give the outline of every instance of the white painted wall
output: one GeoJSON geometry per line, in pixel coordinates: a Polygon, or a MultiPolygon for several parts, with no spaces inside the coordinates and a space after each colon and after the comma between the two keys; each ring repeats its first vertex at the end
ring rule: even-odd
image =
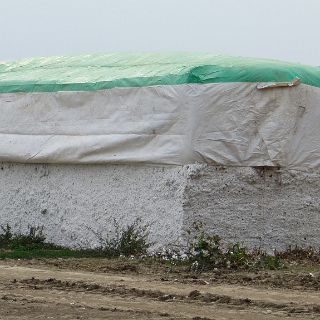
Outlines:
{"type": "Polygon", "coordinates": [[[114,230],[113,219],[117,220],[123,226],[132,222],[138,217],[142,219],[143,223],[150,225],[150,240],[164,245],[177,241],[181,235],[182,217],[182,208],[183,176],[181,167],[155,167],[116,165],[46,165],[2,164],[0,168],[0,224],[9,223],[17,232],[26,232],[28,225],[43,226],[48,240],[60,244],[70,246],[95,246],[99,244],[95,231],[106,235],[114,230]]]}
{"type": "Polygon", "coordinates": [[[184,194],[185,201],[183,206],[184,218],[184,230],[188,230],[193,221],[200,221],[206,224],[206,228],[209,232],[219,235],[224,239],[234,243],[239,241],[250,247],[261,247],[270,251],[274,249],[283,250],[292,245],[320,247],[320,199],[319,195],[320,189],[320,172],[280,171],[274,168],[266,169],[257,169],[248,167],[238,168],[222,168],[210,166],[199,171],[197,175],[188,179],[188,186],[184,194]]]}
{"type": "Polygon", "coordinates": [[[320,172],[305,173],[294,171],[278,172],[274,169],[266,170],[250,168],[226,168],[202,165],[156,167],[152,166],[108,165],[63,165],[17,164],[1,163],[0,168],[0,225],[8,223],[18,232],[26,232],[28,225],[43,226],[48,240],[61,245],[91,247],[99,245],[95,232],[106,235],[113,232],[113,219],[117,220],[122,226],[131,223],[137,218],[150,225],[150,240],[156,243],[154,249],[171,245],[179,245],[187,230],[192,230],[192,223],[202,221],[211,233],[218,234],[226,241],[240,241],[251,247],[260,246],[269,250],[282,249],[289,245],[320,246],[320,200],[318,196],[320,189],[320,172]]]}

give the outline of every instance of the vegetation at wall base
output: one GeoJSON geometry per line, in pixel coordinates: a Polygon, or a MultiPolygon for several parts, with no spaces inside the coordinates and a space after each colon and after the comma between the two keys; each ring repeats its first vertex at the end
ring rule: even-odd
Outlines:
{"type": "Polygon", "coordinates": [[[28,226],[28,232],[25,234],[21,233],[13,234],[11,226],[7,225],[1,226],[0,243],[0,259],[10,258],[15,259],[48,258],[65,258],[69,257],[80,258],[104,258],[131,257],[138,257],[145,256],[149,248],[152,244],[147,240],[148,236],[147,227],[140,225],[141,221],[138,219],[125,228],[121,230],[115,222],[116,232],[114,237],[109,237],[105,239],[101,237],[99,239],[101,244],[98,248],[92,249],[72,249],[46,242],[46,238],[43,232],[43,227],[28,226]]]}
{"type": "Polygon", "coordinates": [[[46,258],[92,258],[123,259],[140,261],[147,264],[158,263],[169,268],[174,267],[182,267],[192,272],[204,272],[213,270],[225,270],[233,271],[244,270],[248,271],[261,270],[276,270],[285,268],[284,261],[289,262],[299,260],[310,260],[316,262],[320,262],[320,252],[311,248],[305,249],[295,247],[291,247],[284,252],[277,252],[273,255],[269,255],[261,249],[249,251],[239,243],[234,243],[225,248],[219,236],[207,234],[199,227],[196,228],[197,233],[193,242],[189,243],[185,253],[170,251],[159,253],[150,253],[148,251],[152,244],[148,240],[149,233],[146,226],[141,226],[141,221],[138,219],[133,223],[122,229],[116,224],[116,232],[114,237],[110,237],[106,239],[100,238],[101,245],[97,248],[93,249],[75,249],[67,248],[46,242],[46,238],[43,232],[43,227],[39,227],[29,226],[27,234],[13,234],[10,225],[1,226],[0,243],[0,259],[23,259],[46,258]]]}
{"type": "Polygon", "coordinates": [[[191,268],[195,271],[207,271],[216,269],[243,270],[256,270],[260,269],[275,270],[284,268],[283,260],[278,255],[268,255],[264,250],[257,249],[250,252],[238,242],[234,244],[229,244],[226,249],[223,248],[221,238],[215,235],[213,236],[207,234],[201,230],[200,234],[193,243],[189,244],[189,248],[188,261],[191,262],[191,268]]]}

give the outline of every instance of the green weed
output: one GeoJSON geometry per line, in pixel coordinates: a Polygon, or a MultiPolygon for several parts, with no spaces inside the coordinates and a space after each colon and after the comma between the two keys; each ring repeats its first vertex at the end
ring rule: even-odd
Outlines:
{"type": "Polygon", "coordinates": [[[44,257],[92,257],[115,258],[123,256],[126,257],[138,257],[146,255],[149,248],[152,244],[148,240],[149,233],[146,226],[141,226],[141,220],[138,219],[124,229],[120,229],[119,225],[115,221],[115,236],[111,238],[101,239],[101,247],[94,249],[71,249],[46,242],[46,238],[43,232],[43,227],[37,227],[29,226],[29,231],[25,234],[20,233],[13,234],[9,225],[1,226],[2,234],[0,234],[0,258],[21,258],[44,257]]]}
{"type": "Polygon", "coordinates": [[[101,245],[99,249],[104,256],[113,258],[122,256],[127,257],[135,256],[135,257],[147,255],[148,249],[153,245],[148,240],[149,235],[148,226],[141,224],[141,219],[138,218],[131,224],[122,229],[120,227],[116,219],[114,222],[115,232],[115,236],[106,238],[100,237],[101,245]]]}

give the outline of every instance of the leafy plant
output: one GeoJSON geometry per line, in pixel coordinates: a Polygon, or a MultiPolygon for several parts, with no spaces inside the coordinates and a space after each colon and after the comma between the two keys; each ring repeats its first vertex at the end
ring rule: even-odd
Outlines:
{"type": "Polygon", "coordinates": [[[267,255],[264,251],[258,250],[250,252],[238,242],[237,243],[228,245],[226,250],[222,242],[220,237],[216,235],[211,235],[203,231],[203,223],[195,223],[194,227],[197,235],[194,241],[189,245],[188,254],[188,261],[192,269],[196,271],[210,270],[218,268],[223,269],[230,269],[234,270],[243,269],[247,270],[250,269],[266,269],[273,270],[283,268],[284,266],[281,258],[277,255],[273,256],[267,255]]]}
{"type": "Polygon", "coordinates": [[[207,235],[202,231],[200,235],[196,242],[192,244],[191,249],[189,252],[189,260],[194,263],[196,263],[197,268],[202,270],[210,268],[221,267],[224,263],[224,256],[222,251],[220,247],[220,241],[221,239],[217,236],[211,236],[207,235]]]}
{"type": "Polygon", "coordinates": [[[235,269],[240,268],[238,267],[248,268],[250,264],[250,257],[245,247],[241,246],[241,245],[238,241],[236,244],[230,245],[226,253],[227,263],[230,268],[235,269]]]}
{"type": "Polygon", "coordinates": [[[142,256],[146,255],[148,250],[152,245],[148,240],[149,235],[148,226],[141,224],[141,219],[138,218],[131,224],[122,229],[120,227],[117,221],[114,221],[115,231],[115,237],[109,237],[105,239],[101,237],[100,238],[101,245],[100,249],[106,257],[118,257],[123,256],[127,257],[134,256],[142,256]]]}
{"type": "Polygon", "coordinates": [[[27,249],[29,250],[35,248],[40,248],[45,246],[45,241],[46,237],[43,233],[43,227],[39,227],[29,226],[29,230],[27,234],[19,234],[12,236],[10,244],[10,248],[13,249],[27,249]]]}
{"type": "Polygon", "coordinates": [[[11,228],[8,224],[5,226],[1,226],[2,233],[0,236],[0,249],[13,250],[28,250],[46,248],[48,249],[59,248],[57,245],[51,244],[45,242],[46,238],[43,232],[43,227],[28,226],[29,230],[26,234],[19,233],[14,235],[11,230],[11,228]]]}
{"type": "Polygon", "coordinates": [[[3,248],[8,246],[11,240],[13,235],[12,236],[11,228],[9,224],[5,225],[7,226],[0,226],[3,233],[1,234],[0,235],[0,248],[3,248]]]}

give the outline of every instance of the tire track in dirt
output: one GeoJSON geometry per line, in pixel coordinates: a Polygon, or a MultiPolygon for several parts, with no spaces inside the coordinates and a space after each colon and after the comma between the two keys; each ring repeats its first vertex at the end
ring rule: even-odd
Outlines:
{"type": "MultiPolygon", "coordinates": [[[[155,280],[154,276],[107,274],[58,270],[52,270],[30,267],[0,265],[0,305],[9,310],[15,302],[21,308],[23,303],[33,304],[48,306],[56,305],[74,312],[69,308],[85,308],[86,312],[95,313],[95,319],[99,319],[101,312],[105,309],[106,314],[117,310],[109,319],[129,319],[136,316],[140,319],[153,319],[167,317],[171,319],[231,319],[248,320],[259,319],[266,320],[291,318],[298,319],[320,319],[320,292],[266,289],[225,285],[198,285],[168,281],[155,280]]],[[[88,316],[82,319],[94,318],[88,316]]],[[[106,320],[110,317],[106,315],[106,320]]]]}
{"type": "MultiPolygon", "coordinates": [[[[239,320],[266,320],[283,319],[287,318],[287,314],[280,311],[276,312],[269,310],[263,311],[254,309],[250,310],[217,304],[191,304],[178,301],[151,301],[142,297],[129,299],[125,297],[78,292],[70,292],[54,290],[38,290],[22,288],[13,291],[15,292],[10,296],[5,299],[23,300],[32,305],[36,302],[42,304],[44,309],[48,305],[55,305],[58,309],[61,306],[65,307],[70,305],[74,308],[84,308],[85,310],[100,311],[105,308],[109,310],[113,309],[119,312],[135,314],[138,319],[143,315],[147,316],[150,315],[150,319],[158,318],[181,319],[190,319],[201,320],[217,319],[222,320],[226,319],[239,320]]],[[[294,319],[299,320],[306,319],[305,315],[294,315],[294,319]]],[[[125,317],[122,319],[129,319],[125,317]]]]}
{"type": "Polygon", "coordinates": [[[218,285],[212,284],[206,285],[202,285],[186,283],[181,283],[173,281],[160,281],[156,280],[151,276],[115,274],[103,274],[99,273],[58,270],[52,270],[29,267],[0,265],[0,280],[12,281],[14,279],[20,280],[33,277],[44,280],[50,278],[54,278],[63,281],[83,281],[89,284],[96,284],[108,286],[121,284],[127,287],[145,290],[157,290],[164,291],[168,294],[177,295],[188,295],[190,291],[197,290],[203,293],[208,293],[222,295],[227,295],[233,298],[247,298],[251,300],[261,300],[273,303],[279,303],[286,304],[290,303],[301,304],[319,304],[320,300],[320,292],[316,291],[302,291],[283,289],[259,288],[246,286],[228,285],[218,285]]]}
{"type": "Polygon", "coordinates": [[[191,303],[196,303],[200,302],[205,304],[216,303],[242,307],[247,308],[257,307],[263,309],[268,309],[274,311],[284,311],[291,314],[297,313],[302,314],[309,314],[320,315],[320,304],[309,304],[279,303],[257,300],[253,300],[246,298],[234,298],[228,295],[224,295],[214,294],[206,292],[202,293],[197,290],[190,291],[188,295],[172,294],[158,290],[147,290],[135,288],[129,288],[124,285],[118,285],[104,286],[97,284],[87,283],[80,281],[76,282],[70,281],[62,281],[54,278],[50,278],[43,280],[35,278],[30,278],[28,279],[24,279],[18,282],[14,281],[11,287],[25,287],[38,290],[45,289],[51,289],[67,291],[98,293],[104,295],[119,295],[123,297],[143,297],[151,299],[156,299],[160,301],[175,301],[191,303]]]}
{"type": "MultiPolygon", "coordinates": [[[[45,300],[34,297],[30,295],[9,294],[4,296],[0,302],[0,320],[5,320],[44,319],[93,319],[97,320],[104,319],[138,319],[145,320],[150,319],[155,320],[164,319],[168,314],[152,312],[144,310],[123,309],[114,307],[97,307],[76,303],[67,303],[59,302],[54,299],[47,299],[45,300]]],[[[170,319],[177,319],[173,317],[170,319]]]]}

